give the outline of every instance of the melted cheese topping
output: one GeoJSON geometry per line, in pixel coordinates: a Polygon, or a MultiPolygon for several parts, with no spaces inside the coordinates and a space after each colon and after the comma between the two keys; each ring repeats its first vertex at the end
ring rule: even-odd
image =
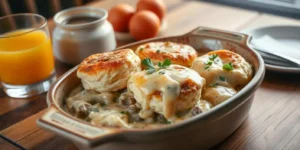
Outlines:
{"type": "Polygon", "coordinates": [[[145,71],[138,72],[131,76],[129,80],[128,86],[128,90],[134,93],[134,96],[137,102],[141,104],[142,109],[140,113],[140,118],[147,118],[151,116],[154,112],[161,114],[169,120],[174,120],[174,116],[176,112],[185,110],[190,108],[194,106],[201,96],[201,89],[205,83],[205,79],[203,78],[195,71],[185,67],[177,65],[172,65],[165,69],[161,69],[151,74],[149,74],[145,71]]]}
{"type": "Polygon", "coordinates": [[[91,123],[95,125],[109,126],[112,127],[121,127],[130,128],[130,126],[128,124],[128,115],[124,114],[121,114],[119,110],[117,109],[112,109],[110,110],[101,111],[94,113],[96,112],[93,112],[89,114],[89,118],[91,118],[91,123]]]}
{"type": "Polygon", "coordinates": [[[201,112],[206,112],[210,110],[213,106],[211,103],[205,100],[199,100],[196,105],[198,107],[203,111],[201,112]]]}

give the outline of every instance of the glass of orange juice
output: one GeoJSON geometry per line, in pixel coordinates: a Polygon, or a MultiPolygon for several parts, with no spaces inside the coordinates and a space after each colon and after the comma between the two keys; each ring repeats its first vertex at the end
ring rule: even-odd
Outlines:
{"type": "Polygon", "coordinates": [[[0,18],[0,81],[6,94],[11,97],[18,98],[24,98],[29,97],[48,91],[51,84],[55,80],[54,57],[53,57],[47,22],[45,18],[39,15],[26,13],[24,14],[18,14],[6,16],[0,18]]]}

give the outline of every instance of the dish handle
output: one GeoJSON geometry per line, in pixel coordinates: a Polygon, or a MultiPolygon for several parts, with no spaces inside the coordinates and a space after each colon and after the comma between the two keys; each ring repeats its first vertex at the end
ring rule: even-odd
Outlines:
{"type": "Polygon", "coordinates": [[[203,27],[199,26],[190,32],[185,35],[190,36],[204,36],[218,38],[223,40],[227,40],[242,44],[247,45],[248,45],[249,39],[250,41],[250,36],[242,33],[240,33],[228,31],[217,29],[210,28],[206,27],[203,27]]]}
{"type": "Polygon", "coordinates": [[[37,120],[37,124],[42,127],[46,129],[56,133],[62,136],[69,137],[67,138],[72,139],[77,142],[82,142],[89,145],[89,147],[92,147],[93,143],[97,142],[98,144],[99,140],[99,139],[103,139],[104,136],[109,135],[110,135],[116,132],[116,130],[92,126],[81,121],[69,118],[67,115],[60,112],[58,110],[55,106],[51,105],[41,118],[37,120]]]}

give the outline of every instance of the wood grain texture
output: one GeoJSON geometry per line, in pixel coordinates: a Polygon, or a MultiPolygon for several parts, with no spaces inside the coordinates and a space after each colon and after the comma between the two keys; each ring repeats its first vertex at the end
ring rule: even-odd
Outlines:
{"type": "Polygon", "coordinates": [[[300,135],[300,109],[299,111],[300,103],[300,80],[299,75],[294,75],[280,74],[272,72],[267,72],[265,79],[262,85],[256,93],[255,99],[248,118],[246,120],[239,128],[236,132],[216,148],[217,149],[287,149],[299,149],[300,145],[299,141],[300,135]]]}
{"type": "Polygon", "coordinates": [[[48,140],[47,140],[40,144],[36,145],[33,147],[32,148],[32,149],[41,150],[39,149],[52,150],[77,150],[76,146],[70,141],[61,137],[57,136],[54,136],[52,137],[48,140]]]}
{"type": "Polygon", "coordinates": [[[45,111],[46,110],[43,110],[15,124],[9,127],[4,130],[1,131],[0,134],[2,134],[11,139],[15,141],[17,141],[24,138],[25,137],[41,129],[37,128],[36,121],[45,111]]]}
{"type": "MultiPolygon", "coordinates": [[[[34,114],[46,108],[47,108],[46,99],[45,100],[46,93],[45,93],[38,96],[32,98],[28,98],[29,101],[23,105],[17,108],[1,115],[0,116],[0,130],[2,130],[24,119],[25,118],[29,117],[34,114]]],[[[17,100],[15,99],[8,99],[11,101],[17,100]]],[[[1,102],[1,98],[0,100],[1,102]]]]}
{"type": "MultiPolygon", "coordinates": [[[[27,149],[75,149],[76,147],[69,141],[61,137],[57,136],[54,135],[54,134],[47,131],[38,127],[36,123],[36,120],[41,117],[45,111],[46,110],[43,110],[39,112],[3,130],[0,133],[1,134],[21,145],[27,149]]],[[[2,143],[6,145],[3,146],[10,146],[6,143],[2,143]]],[[[1,142],[0,145],[1,147],[1,142]]]]}
{"type": "Polygon", "coordinates": [[[241,26],[248,23],[251,20],[256,17],[260,14],[257,12],[248,11],[236,8],[232,8],[227,6],[223,6],[217,5],[210,3],[195,1],[185,2],[184,6],[180,7],[167,15],[168,21],[168,27],[165,35],[177,35],[186,33],[199,26],[203,26],[208,27],[235,31],[241,26]]]}
{"type": "MultiPolygon", "coordinates": [[[[221,143],[213,148],[222,150],[233,149],[248,149],[252,150],[263,149],[300,149],[300,80],[299,75],[282,74],[268,71],[261,87],[257,90],[254,102],[249,115],[245,122],[229,137],[221,143]]],[[[185,33],[198,26],[204,26],[235,31],[240,31],[249,28],[268,25],[276,25],[280,24],[295,25],[300,25],[300,21],[296,20],[268,15],[257,12],[197,1],[173,0],[166,0],[168,8],[167,18],[168,22],[168,27],[162,36],[175,35],[185,33]]],[[[0,126],[1,134],[5,135],[20,144],[29,149],[41,149],[45,150],[56,149],[63,149],[74,150],[76,148],[70,141],[39,128],[35,123],[36,119],[40,117],[46,107],[45,94],[33,98],[20,100],[9,98],[1,90],[0,95],[0,126]]],[[[125,2],[135,6],[136,0],[104,0],[95,2],[88,4],[91,6],[109,9],[114,5],[121,2],[125,2]]],[[[56,70],[58,77],[73,66],[66,65],[56,60],[56,70]]],[[[48,25],[51,32],[55,25],[50,19],[48,25]]],[[[120,46],[125,43],[118,42],[120,46]]]]}
{"type": "MultiPolygon", "coordinates": [[[[1,130],[7,127],[24,119],[25,118],[30,116],[47,107],[46,100],[46,93],[34,97],[23,99],[17,99],[11,98],[5,95],[3,91],[1,89],[0,94],[0,99],[1,103],[0,108],[0,130],[1,130]]],[[[57,60],[55,62],[56,73],[57,77],[61,76],[61,75],[74,66],[65,64],[57,60]]]]}
{"type": "MultiPolygon", "coordinates": [[[[3,98],[1,99],[0,112],[0,117],[3,113],[4,114],[21,106],[22,106],[32,100],[24,99],[13,99],[13,100],[7,97],[3,98]]],[[[4,97],[4,93],[3,92],[3,97],[4,97]]]]}
{"type": "Polygon", "coordinates": [[[0,148],[4,150],[20,150],[20,147],[18,147],[13,143],[10,141],[9,141],[1,135],[0,136],[0,148]]]}
{"type": "Polygon", "coordinates": [[[46,131],[42,129],[40,130],[39,130],[27,136],[26,137],[26,138],[21,139],[17,141],[16,142],[24,147],[28,149],[31,149],[37,145],[39,145],[45,142],[45,141],[49,141],[54,135],[55,134],[46,131]]]}

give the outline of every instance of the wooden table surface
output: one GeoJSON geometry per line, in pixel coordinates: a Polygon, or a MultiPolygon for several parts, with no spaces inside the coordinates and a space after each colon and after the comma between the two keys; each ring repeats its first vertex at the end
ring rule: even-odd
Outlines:
{"type": "MultiPolygon", "coordinates": [[[[262,86],[257,90],[254,102],[248,118],[245,121],[233,134],[224,141],[212,149],[300,149],[300,75],[283,74],[267,71],[262,86]]],[[[167,16],[168,27],[162,36],[183,34],[198,26],[203,26],[234,31],[241,31],[244,29],[269,25],[300,25],[300,21],[261,13],[260,12],[252,11],[209,3],[197,1],[185,0],[165,0],[168,9],[167,16]]],[[[41,149],[45,150],[54,149],[76,149],[76,147],[69,141],[37,127],[36,121],[43,113],[47,107],[45,96],[46,94],[26,99],[15,99],[7,97],[1,89],[0,91],[0,134],[4,135],[27,149],[41,149]]],[[[134,5],[137,0],[101,0],[88,5],[109,9],[114,5],[120,2],[125,2],[134,5]]],[[[57,75],[59,76],[72,67],[61,63],[57,61],[56,66],[57,75]]],[[[3,138],[0,138],[0,149],[12,149],[3,138]]],[[[49,20],[49,26],[51,32],[54,27],[53,20],[49,20]]],[[[120,45],[125,43],[118,43],[120,45]]]]}

